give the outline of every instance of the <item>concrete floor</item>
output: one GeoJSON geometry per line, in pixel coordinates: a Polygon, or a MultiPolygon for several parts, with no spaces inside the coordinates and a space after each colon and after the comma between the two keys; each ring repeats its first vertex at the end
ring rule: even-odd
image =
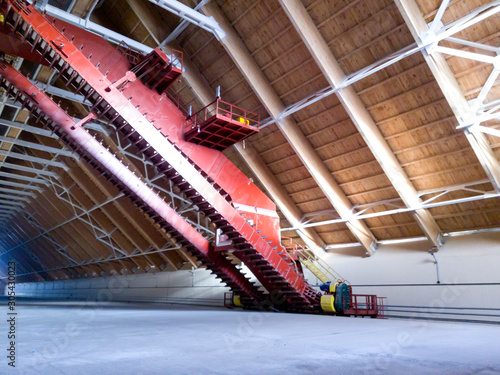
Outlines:
{"type": "MultiPolygon", "coordinates": [[[[18,308],[18,321],[17,366],[15,370],[8,367],[4,355],[0,356],[0,374],[48,374],[52,375],[127,374],[274,374],[440,374],[500,374],[500,326],[399,320],[381,320],[221,310],[202,310],[194,308],[118,303],[104,305],[79,303],[74,301],[46,302],[23,302],[18,308]]],[[[7,343],[6,326],[6,300],[1,300],[0,340],[2,352],[7,343]]]]}

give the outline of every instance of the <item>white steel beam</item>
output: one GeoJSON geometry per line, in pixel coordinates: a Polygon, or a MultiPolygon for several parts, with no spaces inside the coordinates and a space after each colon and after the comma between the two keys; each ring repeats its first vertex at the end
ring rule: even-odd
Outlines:
{"type": "Polygon", "coordinates": [[[78,158],[78,155],[71,151],[47,146],[32,142],[25,141],[14,138],[4,136],[0,136],[0,141],[6,142],[20,146],[39,150],[55,154],[74,158],[78,158]]]}
{"type": "MultiPolygon", "coordinates": [[[[364,222],[353,217],[352,212],[352,205],[308,140],[299,128],[294,120],[289,117],[277,121],[277,125],[280,130],[308,170],[311,175],[342,218],[346,219],[346,223],[353,234],[363,245],[367,254],[372,254],[376,244],[376,239],[364,222]]],[[[204,6],[203,10],[205,14],[213,16],[226,33],[226,37],[221,42],[260,100],[267,110],[274,118],[278,117],[285,107],[283,103],[247,49],[218,6],[213,2],[204,6]]]]}
{"type": "Polygon", "coordinates": [[[479,130],[474,128],[476,113],[470,106],[463,94],[451,69],[443,55],[435,51],[435,47],[440,39],[451,36],[457,32],[471,26],[500,11],[500,1],[494,1],[476,9],[463,18],[444,28],[433,33],[429,33],[429,28],[414,0],[395,0],[398,8],[418,45],[431,45],[427,50],[421,51],[429,67],[454,113],[460,125],[471,126],[465,130],[465,134],[495,190],[500,193],[500,165],[485,135],[479,130]]]}
{"type": "Polygon", "coordinates": [[[24,189],[35,190],[39,192],[41,192],[44,190],[38,186],[22,184],[20,183],[11,182],[13,181],[0,180],[0,185],[15,187],[21,188],[24,189]]]}
{"type": "MultiPolygon", "coordinates": [[[[169,35],[166,39],[164,39],[162,43],[160,43],[159,47],[162,48],[167,45],[167,44],[172,42],[177,39],[178,36],[186,29],[189,24],[188,20],[184,19],[180,22],[180,23],[169,35]]],[[[206,4],[212,0],[202,0],[193,10],[198,11],[206,4]]]]}
{"type": "MultiPolygon", "coordinates": [[[[40,158],[35,157],[27,155],[20,153],[11,152],[4,150],[0,150],[0,155],[8,156],[15,159],[28,161],[40,164],[49,165],[54,167],[61,168],[68,170],[69,168],[62,162],[40,158]]],[[[11,166],[15,164],[10,164],[9,168],[12,168],[11,166]]],[[[15,165],[16,167],[23,167],[19,166],[15,165]]],[[[13,168],[18,169],[20,168],[13,168]]],[[[32,172],[35,173],[37,172],[32,172]]]]}
{"type": "MultiPolygon", "coordinates": [[[[480,229],[463,231],[455,232],[447,232],[443,233],[444,237],[452,237],[469,235],[473,234],[486,233],[499,232],[500,228],[487,228],[485,229],[480,229]]],[[[383,240],[379,241],[379,245],[387,245],[394,244],[409,243],[413,242],[424,241],[428,239],[425,237],[412,237],[410,238],[406,238],[387,240],[383,240]]],[[[342,243],[340,244],[330,244],[326,246],[327,251],[328,250],[338,249],[361,246],[359,243],[342,243]]]]}
{"type": "Polygon", "coordinates": [[[0,176],[29,182],[39,184],[43,184],[48,186],[49,184],[46,180],[34,178],[34,177],[25,176],[10,172],[7,172],[0,170],[0,176]]]}
{"type": "Polygon", "coordinates": [[[6,207],[10,206],[17,207],[25,207],[25,203],[21,202],[16,202],[18,201],[0,199],[0,206],[6,207]]]}
{"type": "Polygon", "coordinates": [[[31,82],[35,84],[39,89],[45,91],[46,94],[56,96],[68,100],[82,104],[88,106],[93,105],[89,101],[85,101],[85,97],[82,95],[73,93],[70,91],[58,88],[49,84],[45,84],[31,80],[31,82]]]}
{"type": "Polygon", "coordinates": [[[215,36],[219,41],[225,37],[225,33],[224,29],[220,27],[218,23],[213,17],[207,16],[185,5],[179,1],[173,0],[149,0],[151,2],[191,23],[192,23],[205,30],[215,35],[215,36]]]}
{"type": "MultiPolygon", "coordinates": [[[[421,203],[417,191],[401,166],[366,108],[351,85],[337,92],[337,96],[370,149],[401,198],[409,208],[419,207],[421,203]]],[[[331,86],[335,88],[340,85],[347,77],[333,55],[330,49],[311,18],[301,1],[290,1],[280,0],[281,5],[287,14],[290,20],[331,86]]],[[[428,211],[418,209],[414,211],[415,219],[433,245],[438,247],[442,245],[442,237],[440,228],[428,211]]]]}
{"type": "Polygon", "coordinates": [[[57,139],[58,137],[50,131],[45,129],[40,128],[28,125],[26,123],[22,123],[11,121],[6,120],[2,118],[0,118],[0,125],[2,125],[14,128],[20,129],[27,132],[40,135],[57,139]]]}
{"type": "Polygon", "coordinates": [[[9,193],[9,195],[15,195],[28,196],[34,198],[36,197],[36,194],[32,193],[33,192],[21,191],[13,189],[6,188],[0,187],[0,192],[9,193]]]}
{"type": "Polygon", "coordinates": [[[0,198],[3,199],[7,199],[17,201],[21,201],[28,202],[31,200],[28,198],[19,196],[8,194],[1,194],[0,192],[0,198]]]}
{"type": "Polygon", "coordinates": [[[83,19],[76,16],[51,5],[46,5],[45,10],[46,14],[71,24],[75,26],[80,27],[93,33],[101,36],[110,43],[119,44],[123,41],[132,48],[146,54],[150,53],[153,49],[145,45],[99,25],[89,20],[83,19]]]}
{"type": "MultiPolygon", "coordinates": [[[[107,130],[102,124],[91,122],[89,122],[84,125],[84,128],[89,129],[91,129],[99,132],[104,133],[109,136],[109,130],[107,130]]],[[[4,104],[8,106],[13,107],[19,109],[23,109],[22,105],[16,102],[14,102],[10,99],[8,99],[4,104]]],[[[74,122],[78,122],[81,120],[77,118],[72,118],[76,121],[74,122]]],[[[0,103],[0,110],[2,107],[2,103],[0,103]]]]}
{"type": "Polygon", "coordinates": [[[27,167],[20,165],[8,163],[4,163],[3,166],[6,168],[32,173],[39,175],[51,176],[52,177],[59,178],[59,176],[57,173],[45,170],[35,168],[27,167]]]}

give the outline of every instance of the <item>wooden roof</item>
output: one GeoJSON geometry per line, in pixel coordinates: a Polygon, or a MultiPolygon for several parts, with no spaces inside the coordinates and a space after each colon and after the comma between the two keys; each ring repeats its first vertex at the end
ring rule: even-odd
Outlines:
{"type": "MultiPolygon", "coordinates": [[[[357,82],[352,86],[416,190],[421,192],[472,183],[475,190],[491,192],[494,188],[463,131],[457,128],[458,122],[444,94],[422,54],[417,52],[357,82]]],[[[291,105],[328,86],[328,82],[278,0],[215,1],[285,106],[291,105]]],[[[291,115],[343,192],[354,206],[392,200],[402,207],[398,193],[336,95],[331,95],[291,115]]],[[[301,0],[346,76],[352,74],[412,44],[415,40],[395,2],[391,0],[369,1],[301,0]]],[[[332,204],[275,123],[246,140],[246,144],[257,152],[306,220],[321,221],[339,218],[332,204]]],[[[220,86],[224,100],[258,113],[262,119],[270,118],[270,114],[224,47],[211,33],[190,24],[175,41],[214,91],[220,86]]],[[[178,17],[148,2],[142,6],[149,15],[137,14],[138,0],[104,0],[95,8],[91,20],[151,47],[157,46],[181,21],[178,17]]],[[[138,248],[144,251],[153,246],[160,248],[168,243],[168,237],[155,228],[123,199],[119,199],[105,208],[94,210],[91,216],[107,231],[117,230],[112,235],[114,243],[128,253],[138,248]]],[[[427,209],[443,233],[496,228],[500,227],[500,199],[496,197],[427,209]]],[[[71,188],[72,196],[87,208],[114,196],[115,191],[83,162],[65,159],[71,169],[67,171],[56,169],[61,176],[60,183],[71,188]]],[[[110,248],[100,241],[84,222],[74,221],[53,232],[53,238],[64,248],[71,249],[83,259],[98,258],[110,253],[110,248]]],[[[363,219],[378,241],[425,236],[411,211],[363,219]]],[[[492,71],[492,64],[446,55],[446,60],[467,100],[476,98],[492,71]]],[[[164,267],[192,266],[193,262],[180,250],[129,259],[130,264],[119,262],[88,267],[87,273],[135,268],[164,267]]],[[[39,196],[27,209],[44,227],[57,226],[73,215],[66,203],[53,193],[39,196]]],[[[494,15],[454,36],[496,47],[500,47],[500,15],[494,15]]],[[[358,241],[344,222],[313,227],[326,245],[344,244],[358,241]]],[[[452,1],[442,20],[447,25],[489,2],[476,0],[458,1],[452,1]]],[[[180,96],[196,110],[203,106],[187,82],[183,80],[173,86],[180,96]]],[[[264,187],[235,149],[231,148],[224,153],[265,191],[264,187]]],[[[427,23],[433,21],[441,1],[418,0],[417,4],[427,23]]],[[[476,194],[470,191],[457,190],[437,199],[436,202],[467,197],[476,194]]],[[[79,0],[72,12],[84,18],[92,2],[79,0]]],[[[486,135],[496,159],[500,160],[500,142],[498,137],[486,135]]],[[[64,256],[52,251],[47,262],[52,265],[63,264],[64,256]]],[[[86,107],[63,101],[80,117],[86,114],[86,107]]],[[[495,84],[486,100],[493,101],[499,99],[500,87],[495,84]]],[[[36,80],[47,83],[51,72],[43,67],[36,80]]],[[[22,133],[20,138],[42,143],[41,137],[22,133]]],[[[370,212],[389,210],[393,205],[377,205],[370,212]]],[[[294,230],[282,233],[301,242],[294,230]]],[[[486,124],[493,129],[500,129],[497,119],[486,124]]],[[[283,228],[292,226],[280,212],[283,228]]],[[[119,141],[113,136],[105,139],[111,146],[119,141]]],[[[194,7],[198,2],[183,0],[185,4],[194,7]]],[[[458,47],[446,40],[442,46],[458,47]]],[[[56,147],[55,140],[42,141],[56,147]]],[[[53,247],[45,240],[43,247],[53,247]]],[[[35,156],[42,153],[29,150],[35,156]]]]}

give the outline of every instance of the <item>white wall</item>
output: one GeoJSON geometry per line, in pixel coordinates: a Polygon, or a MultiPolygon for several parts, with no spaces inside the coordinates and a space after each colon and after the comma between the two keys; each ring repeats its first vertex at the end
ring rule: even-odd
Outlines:
{"type": "Polygon", "coordinates": [[[199,269],[194,271],[194,280],[192,271],[166,272],[95,278],[33,283],[24,283],[16,285],[16,292],[18,296],[31,297],[54,298],[89,299],[124,301],[151,301],[218,306],[223,306],[224,292],[230,291],[206,270],[199,269]]]}
{"type": "MultiPolygon", "coordinates": [[[[446,238],[446,244],[435,255],[438,260],[441,284],[437,284],[436,266],[432,257],[429,253],[430,246],[426,241],[392,245],[381,245],[373,256],[365,258],[359,256],[364,252],[360,249],[346,248],[327,255],[327,262],[353,285],[353,292],[357,294],[374,294],[387,297],[387,303],[392,306],[411,306],[434,307],[431,311],[443,312],[447,314],[431,314],[435,318],[455,318],[475,320],[500,320],[492,317],[450,315],[450,313],[462,313],[500,315],[500,232],[446,238]],[[464,307],[489,310],[457,310],[456,307],[464,307]]],[[[429,313],[429,309],[412,309],[400,307],[392,307],[388,310],[412,310],[429,313]]],[[[392,311],[387,314],[394,315],[414,316],[413,313],[392,311]]],[[[311,283],[316,283],[315,277],[309,274],[308,278],[311,283]]]]}
{"type": "MultiPolygon", "coordinates": [[[[435,318],[500,321],[500,318],[474,315],[457,315],[457,313],[500,315],[500,232],[448,238],[445,245],[436,254],[439,263],[441,284],[437,284],[436,266],[432,257],[428,252],[430,246],[426,241],[394,245],[382,245],[372,257],[362,257],[363,251],[357,248],[349,248],[338,250],[325,256],[326,261],[353,285],[353,292],[357,294],[374,294],[387,297],[387,304],[391,306],[388,314],[408,317],[417,316],[431,316],[435,318]],[[455,309],[464,307],[473,308],[469,310],[455,309]],[[399,312],[393,310],[404,310],[399,312]],[[446,314],[435,314],[441,312],[446,314]]],[[[194,285],[192,287],[192,271],[184,271],[122,276],[111,278],[84,279],[42,283],[20,284],[16,287],[18,292],[27,296],[67,298],[108,297],[111,290],[113,299],[120,300],[151,300],[196,303],[222,306],[223,296],[227,289],[205,270],[196,270],[194,285]]],[[[306,271],[306,277],[311,284],[317,284],[316,278],[306,271]]]]}

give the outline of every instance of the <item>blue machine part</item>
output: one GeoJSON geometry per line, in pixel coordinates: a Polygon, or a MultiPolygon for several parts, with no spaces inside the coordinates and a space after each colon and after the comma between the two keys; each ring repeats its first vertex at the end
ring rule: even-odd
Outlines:
{"type": "Polygon", "coordinates": [[[325,283],[320,285],[320,290],[325,292],[329,292],[330,291],[330,287],[331,281],[329,281],[325,283]]]}

